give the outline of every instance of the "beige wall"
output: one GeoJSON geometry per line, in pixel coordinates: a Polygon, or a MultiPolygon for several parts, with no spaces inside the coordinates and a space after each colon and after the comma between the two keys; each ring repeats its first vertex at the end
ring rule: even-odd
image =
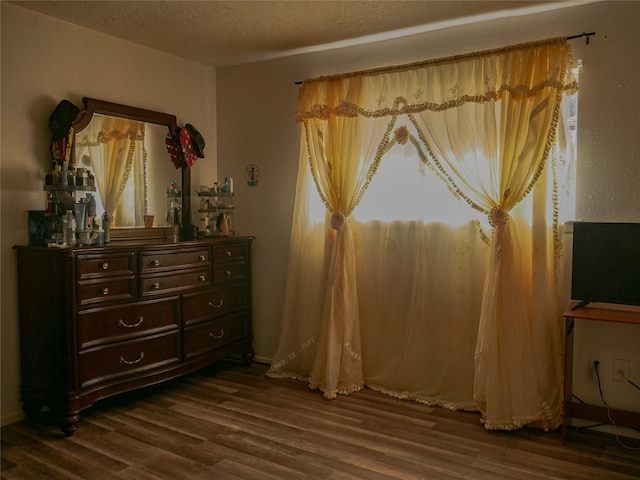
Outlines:
{"type": "MultiPolygon", "coordinates": [[[[491,21],[367,45],[309,54],[218,70],[218,169],[241,179],[244,165],[257,162],[262,171],[258,187],[248,187],[245,182],[237,182],[237,225],[242,231],[256,235],[254,269],[256,307],[254,313],[255,348],[259,357],[270,358],[277,346],[286,272],[298,157],[299,131],[292,118],[298,90],[293,82],[312,77],[436,58],[546,38],[596,31],[588,46],[583,39],[571,41],[574,57],[583,61],[579,102],[579,149],[577,219],[596,221],[640,221],[640,160],[638,150],[640,115],[640,64],[634,60],[640,58],[636,21],[640,16],[640,2],[607,2],[580,6],[540,14],[491,21]]],[[[602,358],[623,358],[632,360],[632,370],[636,383],[640,382],[640,328],[624,326],[577,325],[576,384],[579,395],[597,401],[597,388],[587,373],[588,353],[602,353],[602,358]]],[[[612,405],[640,410],[640,395],[629,385],[604,379],[607,398],[612,405]]],[[[610,379],[612,373],[608,370],[603,374],[610,379]]]]}
{"type": "MultiPolygon", "coordinates": [[[[588,47],[583,40],[573,41],[574,56],[586,64],[581,74],[578,191],[578,218],[585,220],[624,220],[640,222],[640,161],[637,150],[640,120],[640,64],[628,60],[640,58],[640,47],[635,37],[635,19],[640,17],[640,2],[590,4],[547,13],[488,22],[372,44],[298,56],[218,70],[217,74],[210,69],[35,14],[2,2],[2,231],[2,424],[20,418],[18,332],[13,244],[26,242],[26,210],[42,208],[42,182],[48,159],[49,134],[45,122],[59,99],[66,98],[78,102],[85,95],[177,114],[180,125],[188,121],[198,127],[207,141],[207,160],[194,166],[193,187],[211,183],[216,175],[234,177],[236,193],[236,228],[238,233],[255,235],[254,280],[254,327],[257,358],[268,360],[276,350],[283,297],[297,169],[299,130],[292,117],[298,89],[293,82],[316,76],[403,63],[492,48],[544,38],[597,31],[588,47]],[[261,169],[259,185],[249,188],[244,179],[244,166],[255,162],[261,169]],[[65,68],[68,55],[76,59],[65,68]]],[[[575,375],[581,395],[591,396],[596,390],[585,371],[589,352],[637,360],[631,365],[638,384],[640,332],[629,329],[578,325],[579,343],[575,362],[585,365],[575,375]]],[[[640,410],[637,394],[609,382],[610,402],[615,408],[631,398],[635,410],[640,410]]]]}
{"type": "Polygon", "coordinates": [[[80,107],[84,96],[175,114],[179,124],[193,123],[203,135],[207,143],[205,150],[206,158],[194,164],[192,176],[213,178],[216,173],[216,108],[215,99],[216,77],[214,69],[132,44],[38,14],[2,1],[1,7],[1,221],[1,350],[2,424],[21,418],[21,406],[19,400],[19,360],[15,253],[11,250],[13,245],[27,243],[27,210],[44,208],[43,184],[46,170],[50,168],[48,117],[61,99],[67,98],[80,107]]]}

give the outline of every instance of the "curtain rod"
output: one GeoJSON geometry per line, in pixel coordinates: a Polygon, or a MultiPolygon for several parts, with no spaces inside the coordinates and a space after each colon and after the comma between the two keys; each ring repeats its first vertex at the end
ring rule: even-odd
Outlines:
{"type": "MultiPolygon", "coordinates": [[[[595,32],[583,32],[583,33],[570,36],[566,36],[566,40],[571,40],[584,37],[586,38],[586,43],[588,46],[590,36],[596,35],[595,34],[595,32]]],[[[305,82],[303,81],[298,81],[294,82],[294,85],[301,85],[305,82]]]]}
{"type": "Polygon", "coordinates": [[[591,32],[587,33],[588,32],[583,32],[583,33],[566,37],[567,40],[571,40],[584,37],[586,38],[586,43],[588,46],[590,36],[591,36],[595,35],[595,32],[591,32]]]}

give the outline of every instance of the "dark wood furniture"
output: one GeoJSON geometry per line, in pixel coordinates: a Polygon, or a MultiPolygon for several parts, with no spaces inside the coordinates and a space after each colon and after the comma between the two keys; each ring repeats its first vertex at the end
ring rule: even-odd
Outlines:
{"type": "Polygon", "coordinates": [[[18,264],[22,395],[23,407],[27,415],[35,415],[45,406],[62,416],[62,431],[70,437],[76,429],[80,412],[103,398],[177,377],[210,364],[230,354],[241,354],[247,362],[253,357],[251,313],[251,237],[224,237],[173,243],[164,239],[135,242],[117,242],[103,247],[57,248],[17,246],[18,264]]]}
{"type": "Polygon", "coordinates": [[[610,423],[609,415],[615,421],[616,425],[634,428],[640,428],[640,412],[634,412],[616,409],[608,409],[604,407],[574,402],[572,393],[573,367],[573,343],[574,337],[573,333],[576,319],[590,321],[611,322],[633,324],[640,326],[640,309],[636,307],[616,306],[607,306],[592,304],[573,310],[578,302],[571,304],[563,316],[565,320],[564,387],[562,442],[566,443],[568,426],[572,417],[592,420],[603,423],[610,423]]]}

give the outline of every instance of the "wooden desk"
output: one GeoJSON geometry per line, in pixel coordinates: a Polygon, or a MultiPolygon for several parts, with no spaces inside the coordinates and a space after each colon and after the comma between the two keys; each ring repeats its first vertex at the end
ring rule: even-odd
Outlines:
{"type": "Polygon", "coordinates": [[[640,308],[631,306],[619,306],[596,304],[591,304],[576,310],[571,310],[577,303],[572,303],[563,315],[565,322],[564,386],[563,418],[562,441],[564,445],[566,440],[570,417],[593,420],[602,423],[610,423],[609,413],[616,425],[633,428],[640,428],[640,412],[636,412],[614,409],[610,409],[608,414],[606,407],[580,403],[572,401],[573,345],[574,337],[573,332],[576,318],[582,320],[632,324],[640,326],[640,308]]]}

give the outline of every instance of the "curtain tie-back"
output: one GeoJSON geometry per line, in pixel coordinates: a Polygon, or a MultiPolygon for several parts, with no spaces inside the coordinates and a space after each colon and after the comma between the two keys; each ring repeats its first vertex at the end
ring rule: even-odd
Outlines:
{"type": "Polygon", "coordinates": [[[332,214],[330,222],[331,226],[332,229],[337,230],[338,230],[344,226],[345,220],[345,216],[341,213],[336,211],[332,214]]]}
{"type": "Polygon", "coordinates": [[[506,211],[502,205],[498,205],[493,207],[489,213],[488,218],[490,225],[494,228],[500,227],[506,225],[509,219],[509,215],[508,211],[506,211]]]}
{"type": "Polygon", "coordinates": [[[395,130],[394,135],[396,142],[401,145],[405,145],[409,139],[410,134],[406,126],[402,126],[395,130]]]}

